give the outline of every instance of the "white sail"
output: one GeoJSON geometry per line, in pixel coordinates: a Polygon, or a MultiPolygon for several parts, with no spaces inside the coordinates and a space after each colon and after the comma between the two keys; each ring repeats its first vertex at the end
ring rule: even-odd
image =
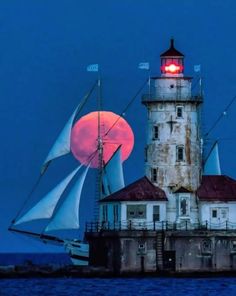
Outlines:
{"type": "Polygon", "coordinates": [[[49,152],[47,157],[43,164],[41,171],[41,173],[44,173],[50,161],[56,158],[69,153],[70,152],[70,148],[71,132],[73,123],[76,116],[78,112],[82,106],[82,102],[81,102],[78,107],[77,107],[68,121],[59,135],[57,139],[49,152]]]}
{"type": "Polygon", "coordinates": [[[43,198],[33,207],[30,210],[14,223],[14,225],[17,225],[26,222],[39,219],[44,219],[51,218],[51,217],[58,202],[61,196],[72,179],[78,171],[82,166],[81,164],[80,166],[73,171],[43,198]]]}
{"type": "Polygon", "coordinates": [[[204,166],[204,170],[203,175],[221,175],[221,170],[219,157],[218,144],[216,141],[212,148],[207,158],[204,166]]]}
{"type": "Polygon", "coordinates": [[[106,196],[111,194],[121,189],[126,185],[124,183],[123,170],[121,158],[121,146],[119,146],[119,148],[115,151],[113,155],[104,168],[103,175],[103,194],[106,196]]]}
{"type": "Polygon", "coordinates": [[[80,198],[82,189],[84,182],[89,166],[88,166],[78,180],[58,210],[55,214],[51,221],[48,225],[45,230],[46,232],[50,231],[66,229],[78,229],[79,227],[79,210],[80,198]]]}

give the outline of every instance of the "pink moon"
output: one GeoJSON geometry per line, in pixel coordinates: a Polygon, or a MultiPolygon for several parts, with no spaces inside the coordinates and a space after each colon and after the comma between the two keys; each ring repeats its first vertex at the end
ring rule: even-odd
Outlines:
{"type": "MultiPolygon", "coordinates": [[[[134,136],[131,128],[127,122],[123,118],[116,114],[112,112],[104,111],[100,111],[100,132],[103,144],[103,163],[106,164],[117,149],[121,144],[121,158],[124,162],[129,156],[132,151],[134,144],[134,136]]],[[[80,161],[82,164],[87,165],[91,162],[90,166],[94,168],[98,168],[98,155],[97,148],[98,144],[97,140],[98,136],[98,111],[92,112],[80,118],[75,124],[72,129],[71,136],[71,149],[72,153],[76,159],[80,161]]]]}

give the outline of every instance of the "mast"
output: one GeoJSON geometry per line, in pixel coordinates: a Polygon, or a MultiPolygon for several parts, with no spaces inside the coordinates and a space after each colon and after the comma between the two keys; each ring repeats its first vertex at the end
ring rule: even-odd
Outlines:
{"type": "Polygon", "coordinates": [[[101,79],[100,74],[99,72],[98,81],[98,171],[99,175],[98,182],[98,198],[101,199],[102,187],[102,179],[103,161],[103,142],[101,134],[101,112],[102,108],[101,95],[101,79]]]}
{"type": "Polygon", "coordinates": [[[98,93],[97,98],[98,118],[98,136],[97,141],[98,161],[98,166],[97,185],[97,197],[95,201],[95,211],[94,209],[95,215],[94,215],[95,220],[98,220],[99,215],[98,210],[99,210],[98,203],[99,201],[102,197],[102,189],[103,169],[103,142],[101,132],[101,119],[102,103],[102,99],[101,80],[101,74],[99,69],[98,74],[98,93]]]}

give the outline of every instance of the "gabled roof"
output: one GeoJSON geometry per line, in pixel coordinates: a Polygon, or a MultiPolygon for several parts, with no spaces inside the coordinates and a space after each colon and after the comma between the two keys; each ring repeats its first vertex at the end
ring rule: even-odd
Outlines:
{"type": "Polygon", "coordinates": [[[202,177],[202,182],[200,186],[197,191],[197,195],[200,201],[222,201],[220,202],[235,201],[236,203],[236,180],[224,175],[206,175],[202,177]]]}
{"type": "Polygon", "coordinates": [[[161,54],[160,57],[171,57],[175,56],[176,57],[184,57],[184,55],[182,53],[175,49],[174,44],[174,39],[171,39],[170,42],[170,48],[166,51],[161,54]]]}
{"type": "Polygon", "coordinates": [[[176,190],[175,189],[174,193],[192,193],[193,191],[189,189],[182,186],[180,187],[176,190]]]}
{"type": "Polygon", "coordinates": [[[158,187],[154,186],[149,180],[147,177],[144,177],[140,179],[118,191],[100,200],[100,202],[124,201],[167,201],[167,199],[166,195],[164,191],[158,187]]]}

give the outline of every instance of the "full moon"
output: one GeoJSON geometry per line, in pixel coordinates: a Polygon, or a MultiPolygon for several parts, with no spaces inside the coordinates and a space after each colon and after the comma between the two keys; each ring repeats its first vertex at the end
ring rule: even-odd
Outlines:
{"type": "MultiPolygon", "coordinates": [[[[112,112],[104,111],[100,111],[100,133],[103,145],[103,163],[107,163],[113,154],[121,144],[121,155],[122,161],[126,160],[129,156],[133,148],[134,142],[134,136],[131,128],[127,122],[123,118],[112,112]]],[[[75,124],[72,129],[71,136],[71,149],[73,156],[83,164],[87,165],[91,162],[90,166],[96,168],[97,168],[99,164],[97,147],[98,149],[98,111],[92,112],[80,118],[75,124]]]]}

